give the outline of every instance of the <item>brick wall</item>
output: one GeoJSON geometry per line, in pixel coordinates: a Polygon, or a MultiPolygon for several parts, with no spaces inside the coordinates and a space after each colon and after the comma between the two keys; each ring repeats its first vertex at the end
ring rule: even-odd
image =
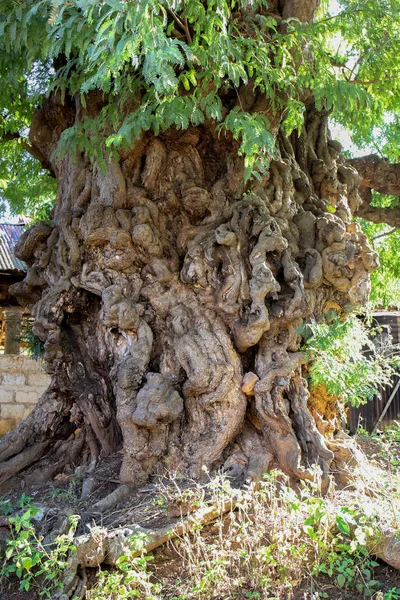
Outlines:
{"type": "Polygon", "coordinates": [[[0,436],[15,428],[20,421],[28,415],[42,394],[47,388],[50,382],[50,377],[43,371],[40,361],[35,361],[25,356],[11,355],[0,355],[0,436]]]}

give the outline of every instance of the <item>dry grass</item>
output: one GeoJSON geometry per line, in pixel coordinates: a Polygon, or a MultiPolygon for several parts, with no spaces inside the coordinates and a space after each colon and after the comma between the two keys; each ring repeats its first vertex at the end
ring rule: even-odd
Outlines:
{"type": "MultiPolygon", "coordinates": [[[[171,475],[152,484],[144,494],[125,499],[103,522],[85,521],[84,531],[95,540],[100,535],[112,539],[114,529],[132,534],[136,525],[159,531],[166,527],[185,532],[149,555],[146,551],[147,540],[143,530],[120,549],[127,554],[118,559],[114,567],[78,573],[89,581],[86,595],[79,595],[79,600],[129,600],[136,597],[151,600],[231,600],[253,598],[268,600],[315,600],[325,598],[332,600],[360,600],[364,598],[379,600],[400,600],[400,578],[382,578],[382,567],[377,565],[369,553],[379,539],[379,532],[390,528],[398,530],[400,502],[400,428],[387,435],[367,441],[376,459],[374,464],[359,457],[350,483],[336,486],[333,477],[328,492],[322,493],[319,472],[315,471],[314,483],[305,482],[292,489],[287,478],[280,472],[269,473],[262,482],[238,489],[222,474],[210,477],[202,485],[171,475]],[[215,520],[205,525],[205,514],[215,520]]],[[[46,573],[52,573],[53,565],[40,542],[47,523],[38,526],[30,519],[22,528],[13,527],[13,552],[4,560],[3,573],[18,573],[13,567],[35,552],[46,573]]],[[[29,566],[21,570],[20,580],[27,577],[32,586],[40,589],[42,583],[29,566]]],[[[25,497],[25,505],[35,510],[33,497],[25,497]]],[[[52,590],[42,588],[41,593],[53,598],[52,590]]],[[[61,579],[65,574],[59,560],[57,566],[61,579]]],[[[75,499],[69,498],[72,510],[77,507],[75,499]]],[[[336,478],[343,482],[344,471],[336,478]]],[[[16,513],[14,521],[24,517],[16,513]]]]}
{"type": "Polygon", "coordinates": [[[211,480],[207,485],[181,489],[176,479],[159,486],[158,503],[165,506],[181,507],[183,513],[211,502],[222,507],[231,496],[236,508],[218,518],[211,527],[195,526],[191,532],[172,542],[168,560],[159,556],[153,567],[145,558],[122,561],[122,570],[100,575],[99,585],[95,586],[88,595],[88,600],[120,600],[137,597],[155,600],[164,599],[186,600],[199,599],[231,600],[239,598],[259,598],[265,600],[288,600],[297,596],[300,585],[303,591],[300,598],[321,598],[328,597],[315,581],[322,574],[340,589],[353,589],[353,598],[372,597],[386,600],[400,598],[400,595],[384,595],[374,582],[374,570],[376,563],[370,558],[366,549],[367,541],[377,537],[380,529],[397,525],[399,509],[399,477],[392,473],[387,473],[365,464],[355,475],[353,483],[340,491],[335,490],[333,482],[327,495],[323,496],[318,485],[303,484],[295,493],[282,473],[272,473],[258,486],[251,485],[237,498],[237,492],[231,488],[228,480],[221,475],[211,480]]]}

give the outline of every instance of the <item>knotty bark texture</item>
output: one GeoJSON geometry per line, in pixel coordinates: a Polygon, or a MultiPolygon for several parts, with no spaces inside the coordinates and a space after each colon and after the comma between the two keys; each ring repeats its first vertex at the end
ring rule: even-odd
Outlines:
{"type": "Polygon", "coordinates": [[[340,311],[364,302],[369,292],[369,271],[377,267],[377,258],[352,217],[360,205],[359,186],[361,179],[354,167],[345,163],[338,145],[329,139],[327,114],[316,111],[310,102],[302,135],[277,133],[277,153],[264,180],[244,186],[243,164],[235,141],[217,134],[212,123],[183,132],[171,130],[157,137],[147,133],[117,160],[111,160],[105,173],[82,157],[53,158],[61,132],[82,116],[82,108],[72,102],[65,107],[54,94],[37,114],[31,130],[32,142],[51,163],[59,182],[59,192],[51,224],[39,223],[23,235],[15,254],[30,265],[26,278],[12,290],[22,304],[28,306],[35,318],[34,330],[45,343],[45,362],[53,383],[27,420],[0,442],[0,474],[6,479],[62,446],[61,467],[68,458],[67,441],[78,451],[81,461],[91,473],[98,459],[123,447],[121,482],[138,487],[153,474],[170,468],[200,479],[203,469],[223,468],[234,477],[258,476],[275,465],[295,479],[313,479],[312,465],[318,464],[326,476],[334,456],[307,406],[308,393],[298,327],[333,308],[340,311]]]}
{"type": "Polygon", "coordinates": [[[400,196],[400,163],[390,163],[384,158],[374,155],[369,155],[349,160],[348,164],[356,168],[362,179],[360,187],[360,193],[362,201],[357,211],[357,215],[375,223],[386,223],[396,228],[400,227],[400,209],[396,204],[391,207],[381,207],[372,205],[373,199],[372,189],[382,194],[400,196]]]}

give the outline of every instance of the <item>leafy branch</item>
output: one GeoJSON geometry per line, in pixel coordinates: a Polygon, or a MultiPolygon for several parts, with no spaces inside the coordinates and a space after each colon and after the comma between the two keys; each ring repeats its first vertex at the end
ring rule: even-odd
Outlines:
{"type": "Polygon", "coordinates": [[[336,317],[330,318],[325,322],[313,323],[303,327],[300,333],[305,337],[304,349],[308,355],[308,371],[312,388],[319,385],[324,385],[327,393],[355,406],[365,403],[376,395],[382,387],[390,382],[400,366],[400,353],[398,348],[390,346],[390,340],[378,335],[381,331],[367,326],[361,319],[354,315],[343,321],[336,317]]]}

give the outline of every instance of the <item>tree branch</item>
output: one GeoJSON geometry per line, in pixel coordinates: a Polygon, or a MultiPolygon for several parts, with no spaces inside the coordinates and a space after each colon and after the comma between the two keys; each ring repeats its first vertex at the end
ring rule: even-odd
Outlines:
{"type": "Polygon", "coordinates": [[[349,78],[347,81],[348,83],[366,86],[384,82],[384,81],[392,79],[399,79],[400,75],[386,75],[383,77],[381,77],[370,80],[363,81],[356,78],[351,80],[349,78]]]}
{"type": "Polygon", "coordinates": [[[356,169],[363,179],[362,186],[372,189],[382,194],[393,195],[395,196],[400,195],[400,163],[390,163],[384,158],[372,154],[367,156],[352,159],[347,162],[356,169]]]}
{"type": "Polygon", "coordinates": [[[298,20],[303,23],[312,23],[314,19],[319,3],[319,0],[286,0],[284,5],[283,12],[283,18],[286,19],[294,18],[298,20]]]}
{"type": "Polygon", "coordinates": [[[379,207],[371,206],[372,200],[372,189],[382,194],[400,196],[400,163],[390,163],[385,159],[373,154],[366,156],[349,160],[348,164],[355,168],[362,178],[360,189],[360,194],[363,202],[357,212],[357,215],[375,223],[386,223],[396,228],[400,227],[400,207],[379,207]]]}
{"type": "Polygon", "coordinates": [[[378,235],[372,238],[372,242],[373,242],[378,239],[384,237],[388,236],[397,231],[397,227],[394,227],[394,228],[388,231],[378,235]]]}
{"type": "Polygon", "coordinates": [[[358,13],[361,12],[365,12],[365,9],[361,8],[359,9],[350,10],[348,9],[344,10],[334,15],[328,16],[330,17],[325,17],[319,20],[314,23],[315,25],[319,25],[333,20],[335,19],[339,19],[345,17],[346,17],[350,14],[358,13]]]}
{"type": "Polygon", "coordinates": [[[363,204],[357,211],[356,216],[361,217],[367,220],[377,224],[382,223],[386,223],[390,225],[395,227],[396,229],[400,227],[400,207],[394,208],[384,208],[371,206],[363,204]]]}
{"type": "Polygon", "coordinates": [[[0,139],[0,141],[17,141],[25,151],[29,153],[30,155],[41,163],[42,168],[50,172],[51,176],[55,177],[54,171],[50,163],[40,151],[40,150],[30,143],[18,133],[5,133],[0,139]]]}
{"type": "Polygon", "coordinates": [[[192,43],[192,40],[189,28],[188,22],[185,16],[182,22],[182,20],[175,12],[174,10],[170,9],[168,9],[168,13],[172,16],[175,21],[181,28],[185,33],[186,38],[189,45],[192,43]]]}

